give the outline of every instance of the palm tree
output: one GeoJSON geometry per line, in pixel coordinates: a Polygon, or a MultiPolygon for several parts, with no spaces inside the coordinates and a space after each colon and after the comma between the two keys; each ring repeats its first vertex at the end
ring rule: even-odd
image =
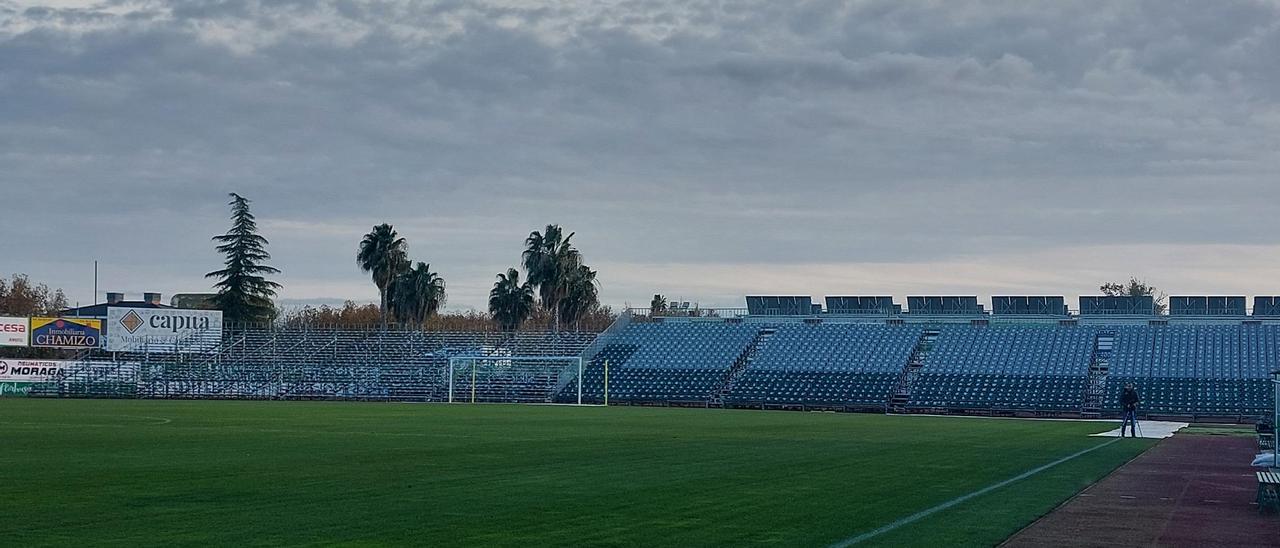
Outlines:
{"type": "Polygon", "coordinates": [[[555,324],[557,331],[560,323],[560,311],[558,305],[566,289],[565,280],[569,273],[581,263],[579,252],[573,247],[570,241],[574,233],[564,236],[560,226],[550,224],[545,227],[545,232],[532,231],[526,241],[526,248],[522,256],[523,264],[528,275],[528,282],[537,287],[542,308],[555,314],[555,324]]]}
{"type": "Polygon", "coordinates": [[[391,308],[398,321],[414,323],[420,325],[429,317],[436,313],[446,300],[445,280],[430,270],[430,264],[418,262],[414,266],[405,270],[394,281],[394,289],[391,293],[392,304],[391,308]]]}
{"type": "Polygon", "coordinates": [[[532,314],[534,306],[534,290],[529,282],[520,283],[520,273],[514,268],[510,268],[504,273],[499,273],[489,298],[489,312],[499,324],[504,331],[513,331],[532,314]]]}
{"type": "Polygon", "coordinates": [[[580,318],[599,304],[598,297],[597,272],[582,264],[576,264],[563,278],[563,291],[559,306],[560,317],[567,323],[573,324],[576,331],[577,323],[580,318]]]}
{"type": "Polygon", "coordinates": [[[663,294],[655,294],[650,305],[650,316],[653,317],[664,314],[667,310],[667,300],[663,294]]]}
{"type": "Polygon", "coordinates": [[[373,227],[370,233],[366,234],[360,242],[356,259],[361,271],[371,273],[372,279],[380,292],[380,311],[383,328],[386,328],[389,305],[389,292],[392,291],[393,281],[407,266],[407,245],[390,224],[385,223],[373,227]]]}

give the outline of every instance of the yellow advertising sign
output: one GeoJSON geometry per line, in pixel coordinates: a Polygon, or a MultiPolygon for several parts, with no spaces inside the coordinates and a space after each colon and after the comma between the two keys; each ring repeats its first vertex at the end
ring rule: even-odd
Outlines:
{"type": "Polygon", "coordinates": [[[36,317],[31,319],[31,346],[35,347],[58,348],[72,348],[79,349],[99,347],[101,343],[102,321],[97,319],[77,318],[48,318],[36,317]]]}

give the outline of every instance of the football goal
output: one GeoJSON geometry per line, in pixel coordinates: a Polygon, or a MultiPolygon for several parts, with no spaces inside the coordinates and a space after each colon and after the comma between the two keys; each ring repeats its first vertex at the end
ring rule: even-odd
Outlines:
{"type": "Polygon", "coordinates": [[[570,401],[582,404],[582,359],[578,356],[483,356],[454,356],[449,358],[449,368],[447,372],[448,398],[449,403],[552,403],[570,401]]]}

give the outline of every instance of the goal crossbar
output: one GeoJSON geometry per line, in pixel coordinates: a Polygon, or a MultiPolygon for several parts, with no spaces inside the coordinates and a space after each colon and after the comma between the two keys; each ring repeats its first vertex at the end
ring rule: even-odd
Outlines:
{"type": "MultiPolygon", "coordinates": [[[[477,403],[477,391],[479,380],[479,364],[483,363],[492,365],[524,363],[535,364],[545,364],[543,368],[544,374],[552,364],[564,364],[562,368],[555,369],[555,382],[546,397],[553,401],[557,394],[571,382],[576,382],[576,402],[581,406],[583,387],[583,364],[580,356],[549,356],[489,355],[457,355],[449,357],[448,380],[448,403],[455,403],[459,401],[456,396],[457,389],[455,380],[459,374],[469,373],[469,398],[462,401],[477,403]]],[[[507,378],[507,389],[511,389],[512,378],[507,378]]]]}

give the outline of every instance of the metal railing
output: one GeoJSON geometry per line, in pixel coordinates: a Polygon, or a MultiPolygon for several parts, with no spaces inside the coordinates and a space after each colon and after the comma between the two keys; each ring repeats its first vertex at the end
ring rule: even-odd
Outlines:
{"type": "Polygon", "coordinates": [[[630,308],[623,310],[638,319],[665,317],[682,318],[728,318],[743,317],[748,315],[748,310],[744,307],[692,307],[688,308],[675,308],[656,310],[648,308],[630,308]]]}
{"type": "Polygon", "coordinates": [[[1081,314],[1080,309],[1067,309],[1065,313],[1007,312],[999,313],[986,309],[977,311],[965,310],[912,311],[858,310],[827,310],[806,314],[790,314],[766,311],[754,314],[744,307],[694,307],[657,310],[634,307],[623,310],[641,321],[653,318],[728,318],[757,317],[887,317],[970,317],[979,318],[1004,317],[1071,318],[1112,317],[1168,319],[1172,318],[1201,319],[1280,319],[1280,315],[1270,316],[1265,315],[1255,316],[1252,309],[1247,309],[1243,315],[1237,310],[1210,310],[1193,314],[1184,312],[1176,314],[1147,312],[1131,310],[1094,310],[1087,314],[1081,314]]]}

